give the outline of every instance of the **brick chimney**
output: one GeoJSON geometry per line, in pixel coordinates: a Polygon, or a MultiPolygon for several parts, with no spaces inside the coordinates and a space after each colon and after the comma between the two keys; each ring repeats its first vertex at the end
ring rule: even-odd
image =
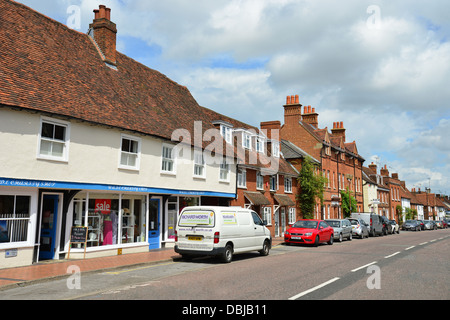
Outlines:
{"type": "Polygon", "coordinates": [[[95,41],[99,47],[105,57],[105,62],[116,65],[116,37],[117,31],[116,24],[111,21],[111,9],[106,7],[105,5],[100,5],[99,8],[94,10],[95,16],[93,23],[90,24],[90,29],[93,30],[93,37],[95,41]]]}
{"type": "Polygon", "coordinates": [[[369,166],[369,168],[372,172],[373,174],[377,174],[377,165],[372,162],[369,166]]]}
{"type": "Polygon", "coordinates": [[[293,96],[287,96],[286,103],[284,107],[284,124],[290,126],[298,125],[298,124],[301,119],[301,109],[302,105],[299,102],[299,97],[300,96],[297,95],[293,96]]]}
{"type": "Polygon", "coordinates": [[[333,136],[342,137],[345,144],[346,140],[346,130],[344,127],[344,126],[343,122],[334,122],[333,125],[333,129],[331,130],[333,135],[333,136]]]}
{"type": "Polygon", "coordinates": [[[261,122],[260,125],[261,130],[267,130],[267,132],[265,132],[269,140],[270,139],[274,139],[278,141],[280,141],[280,133],[281,125],[280,121],[269,121],[267,122],[261,122]]]}
{"type": "Polygon", "coordinates": [[[382,167],[380,171],[381,176],[385,176],[389,177],[389,172],[387,168],[387,165],[385,165],[383,169],[382,167]]]}
{"type": "Polygon", "coordinates": [[[305,122],[310,124],[317,129],[318,127],[318,113],[316,113],[315,108],[311,108],[311,106],[306,106],[305,105],[304,110],[302,117],[302,120],[305,122]]]}

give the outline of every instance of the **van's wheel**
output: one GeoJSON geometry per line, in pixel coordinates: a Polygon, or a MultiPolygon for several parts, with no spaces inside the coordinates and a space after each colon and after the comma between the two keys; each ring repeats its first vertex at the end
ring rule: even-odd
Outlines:
{"type": "Polygon", "coordinates": [[[269,254],[270,249],[270,245],[268,240],[265,240],[263,245],[263,249],[260,251],[259,251],[262,257],[263,256],[268,256],[269,254]]]}
{"type": "Polygon", "coordinates": [[[222,256],[222,261],[226,263],[230,263],[232,261],[233,255],[233,249],[231,245],[227,245],[225,248],[225,250],[222,256]]]}
{"type": "Polygon", "coordinates": [[[338,241],[341,242],[343,241],[343,237],[341,233],[339,235],[338,241]]]}

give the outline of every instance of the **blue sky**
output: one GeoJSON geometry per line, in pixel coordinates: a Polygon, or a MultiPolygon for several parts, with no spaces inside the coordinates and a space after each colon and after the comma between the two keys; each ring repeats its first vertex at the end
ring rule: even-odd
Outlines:
{"type": "Polygon", "coordinates": [[[146,65],[163,73],[178,83],[187,86],[199,104],[256,126],[262,121],[277,120],[283,121],[283,105],[288,95],[299,94],[301,104],[314,106],[319,114],[319,126],[331,128],[335,121],[344,121],[348,141],[356,140],[359,152],[366,160],[366,166],[373,161],[382,166],[387,165],[391,173],[396,172],[409,188],[424,188],[431,185],[432,192],[450,194],[450,147],[447,137],[450,132],[450,92],[447,88],[450,81],[450,22],[448,18],[450,2],[441,0],[424,1],[420,0],[347,0],[343,1],[321,0],[120,0],[18,0],[55,20],[67,25],[72,13],[67,11],[72,5],[79,9],[80,32],[86,32],[93,17],[93,10],[103,3],[112,9],[112,19],[118,27],[118,50],[146,65]]]}

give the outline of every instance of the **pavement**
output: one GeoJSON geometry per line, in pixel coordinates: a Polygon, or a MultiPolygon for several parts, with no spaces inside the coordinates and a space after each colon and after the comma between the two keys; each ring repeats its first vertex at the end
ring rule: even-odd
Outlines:
{"type": "MultiPolygon", "coordinates": [[[[36,283],[65,278],[73,275],[68,269],[73,266],[77,266],[81,273],[110,271],[116,269],[131,267],[142,265],[154,264],[181,259],[181,256],[175,252],[173,248],[164,248],[143,253],[129,254],[81,260],[55,260],[34,264],[29,266],[4,269],[0,269],[0,291],[2,291],[19,286],[26,286],[36,283]]],[[[272,247],[278,246],[284,242],[284,238],[273,238],[272,247]]]]}

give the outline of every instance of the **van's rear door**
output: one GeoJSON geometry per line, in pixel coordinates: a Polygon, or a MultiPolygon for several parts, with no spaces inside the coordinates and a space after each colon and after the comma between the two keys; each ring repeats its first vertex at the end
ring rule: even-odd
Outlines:
{"type": "Polygon", "coordinates": [[[209,251],[213,250],[214,242],[214,229],[216,221],[216,216],[214,211],[210,210],[187,210],[182,212],[178,221],[177,232],[178,239],[177,244],[179,249],[186,250],[209,251]]]}

